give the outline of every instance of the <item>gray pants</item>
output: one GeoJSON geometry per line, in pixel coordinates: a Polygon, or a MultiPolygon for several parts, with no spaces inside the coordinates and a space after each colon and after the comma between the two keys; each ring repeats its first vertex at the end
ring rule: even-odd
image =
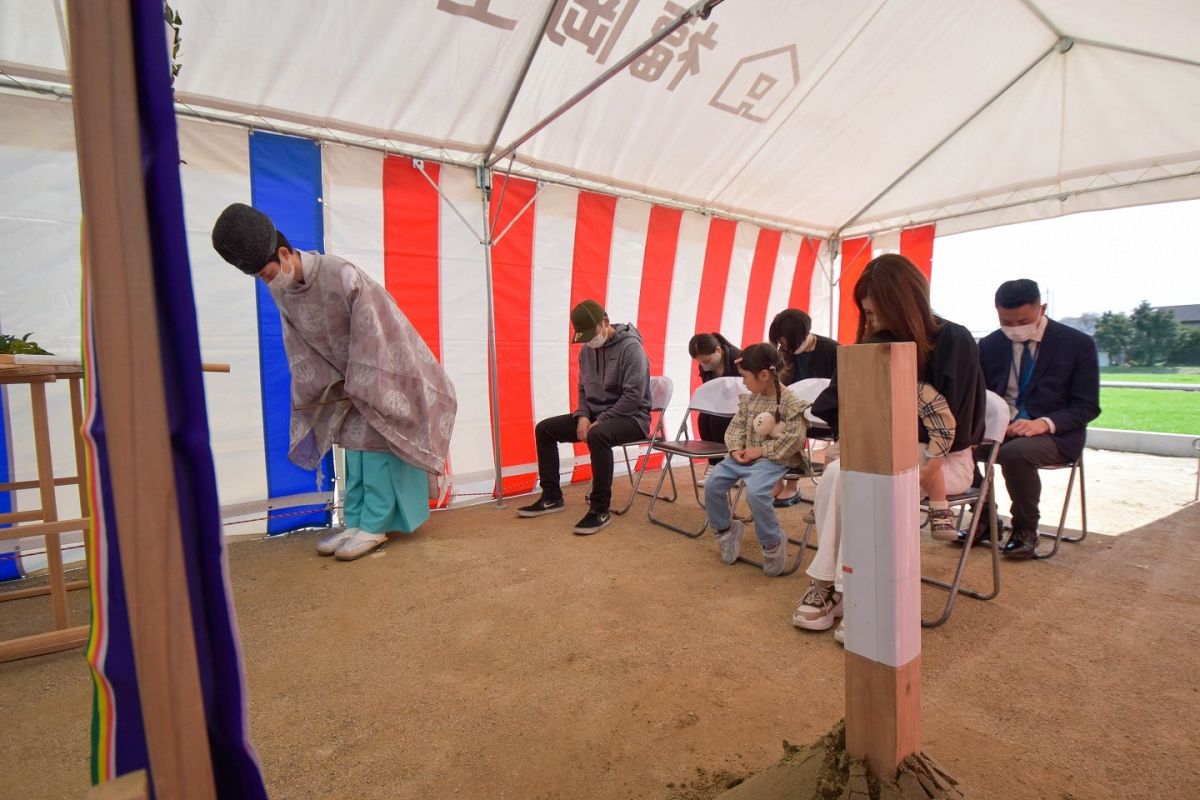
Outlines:
{"type": "Polygon", "coordinates": [[[1031,437],[1021,437],[1008,440],[1001,446],[997,460],[1002,472],[1011,502],[1011,510],[1013,534],[1023,541],[1035,541],[1040,517],[1039,506],[1042,486],[1038,467],[1061,465],[1068,461],[1050,436],[1040,435],[1031,437]]]}

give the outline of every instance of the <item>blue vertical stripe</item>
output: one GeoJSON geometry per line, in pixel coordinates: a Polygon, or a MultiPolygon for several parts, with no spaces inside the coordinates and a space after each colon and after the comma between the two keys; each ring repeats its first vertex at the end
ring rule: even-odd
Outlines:
{"type": "MultiPolygon", "coordinates": [[[[12,479],[11,460],[9,443],[9,423],[7,397],[7,388],[0,385],[0,483],[9,483],[12,479]]],[[[0,581],[12,580],[21,577],[14,550],[0,553],[0,581]]],[[[12,512],[12,493],[0,490],[0,514],[12,512]]],[[[7,548],[13,548],[12,541],[4,543],[7,548]]],[[[10,525],[4,524],[0,528],[6,528],[10,525]]]]}
{"type": "MultiPolygon", "coordinates": [[[[272,218],[276,226],[296,249],[323,252],[323,215],[321,203],[322,177],[320,148],[316,141],[271,133],[255,132],[250,134],[250,174],[253,205],[272,218]]],[[[268,493],[271,500],[318,491],[316,472],[295,467],[288,458],[291,408],[290,373],[282,339],[282,325],[277,308],[262,281],[256,281],[261,385],[268,493]]],[[[320,505],[283,509],[270,514],[267,533],[274,534],[311,526],[327,526],[331,515],[320,505]]],[[[329,491],[332,486],[333,469],[331,453],[322,464],[320,490],[329,491]]]]}

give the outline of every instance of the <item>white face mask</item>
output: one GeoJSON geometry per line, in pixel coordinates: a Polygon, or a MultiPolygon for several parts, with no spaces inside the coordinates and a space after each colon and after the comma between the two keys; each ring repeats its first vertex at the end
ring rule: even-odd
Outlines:
{"type": "Polygon", "coordinates": [[[1013,342],[1021,343],[1030,340],[1037,330],[1038,324],[1034,323],[1032,324],[1017,326],[1001,327],[1002,332],[1013,342]]]}
{"type": "Polygon", "coordinates": [[[274,291],[283,291],[290,287],[294,282],[294,271],[289,260],[284,263],[281,263],[280,268],[276,275],[269,281],[268,286],[269,290],[274,291]]]}
{"type": "Polygon", "coordinates": [[[723,358],[715,353],[710,356],[708,361],[702,360],[699,361],[700,367],[707,372],[717,372],[723,365],[723,358]]]}
{"type": "Polygon", "coordinates": [[[596,335],[590,340],[586,342],[586,346],[592,349],[598,349],[606,343],[607,339],[607,335],[602,331],[598,331],[596,335]]]}

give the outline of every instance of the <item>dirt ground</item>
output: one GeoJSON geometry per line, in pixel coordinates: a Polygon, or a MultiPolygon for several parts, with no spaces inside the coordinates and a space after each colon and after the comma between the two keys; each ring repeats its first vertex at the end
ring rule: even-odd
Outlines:
{"type": "MultiPolygon", "coordinates": [[[[418,535],[396,540],[360,562],[340,563],[315,555],[313,534],[233,542],[229,557],[250,690],[252,732],[271,796],[285,798],[701,798],[780,759],[783,741],[810,743],[844,715],[843,652],[830,635],[792,629],[790,614],[807,583],[802,574],[770,580],[749,565],[722,566],[711,538],[694,541],[646,523],[644,500],[596,537],[572,537],[568,528],[583,511],[582,486],[568,490],[568,513],[524,521],[488,505],[438,513],[418,535]]],[[[1195,798],[1200,792],[1200,587],[1200,505],[1191,504],[1196,461],[1088,451],[1089,538],[1049,561],[1002,564],[1002,593],[991,603],[962,599],[947,626],[925,632],[923,646],[923,747],[957,778],[971,798],[1195,798]]],[[[0,798],[79,798],[86,792],[91,683],[79,651],[0,665],[0,798]]],[[[46,602],[39,599],[0,604],[0,639],[45,626],[46,602]]],[[[958,550],[924,540],[925,573],[946,575],[958,550]]],[[[1051,475],[1042,509],[1058,508],[1066,473],[1051,475]]],[[[986,577],[983,550],[975,550],[969,577],[978,583],[986,577]]],[[[798,532],[805,505],[783,511],[785,525],[798,532]]],[[[925,588],[927,617],[945,595],[925,588]]],[[[86,596],[75,592],[76,614],[86,620],[86,596]]],[[[697,512],[667,507],[667,512],[698,520],[697,512]]]]}

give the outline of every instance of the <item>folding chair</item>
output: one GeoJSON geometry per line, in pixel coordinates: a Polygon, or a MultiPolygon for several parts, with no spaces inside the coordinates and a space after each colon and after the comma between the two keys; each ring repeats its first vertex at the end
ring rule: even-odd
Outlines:
{"type": "MultiPolygon", "coordinates": [[[[805,440],[804,451],[805,457],[812,475],[789,473],[784,478],[788,480],[794,480],[803,477],[812,477],[815,482],[824,468],[813,463],[812,456],[812,441],[833,441],[832,433],[827,423],[812,414],[810,408],[805,410],[805,417],[809,427],[805,440]]],[[[810,378],[793,383],[787,387],[798,399],[811,405],[816,399],[830,384],[830,378],[810,378]]]]}
{"type": "Polygon", "coordinates": [[[1053,539],[1054,543],[1049,552],[1035,552],[1034,558],[1041,559],[1048,559],[1054,557],[1058,552],[1062,542],[1078,543],[1083,541],[1087,535],[1086,496],[1084,478],[1083,456],[1082,452],[1077,459],[1060,465],[1045,466],[1040,468],[1046,470],[1071,469],[1058,527],[1055,533],[1050,533],[1039,531],[1039,537],[1053,539]],[[1073,537],[1064,535],[1065,523],[1075,481],[1076,472],[1078,472],[1082,523],[1082,529],[1080,535],[1073,537]]]}
{"type": "MultiPolygon", "coordinates": [[[[922,619],[922,626],[929,628],[937,627],[945,623],[952,613],[959,594],[982,600],[991,600],[1000,593],[1000,550],[998,527],[994,503],[989,502],[994,488],[993,478],[995,463],[1009,423],[1009,408],[1005,399],[988,390],[985,420],[985,438],[982,444],[987,453],[983,478],[980,486],[947,498],[951,508],[958,508],[960,528],[967,505],[972,507],[970,524],[965,532],[966,536],[953,581],[949,583],[922,575],[922,582],[948,590],[949,595],[941,615],[932,620],[922,619]],[[988,593],[962,588],[961,584],[980,519],[985,513],[988,518],[992,564],[992,588],[988,593]]],[[[928,506],[923,503],[922,508],[927,514],[928,506]]]]}
{"type": "MultiPolygon", "coordinates": [[[[653,442],[665,439],[665,411],[669,407],[673,394],[673,381],[667,376],[650,376],[651,407],[651,428],[647,439],[621,445],[629,479],[631,484],[631,494],[626,504],[620,509],[613,509],[613,514],[622,515],[628,512],[638,494],[652,496],[650,492],[639,489],[640,483],[650,460],[650,446],[653,442]],[[646,447],[645,452],[639,454],[640,466],[635,470],[631,464],[628,450],[631,446],[637,448],[646,447]]],[[[678,495],[675,479],[671,473],[670,477],[672,494],[670,498],[661,498],[668,502],[674,502],[678,495]]]]}
{"type": "Polygon", "coordinates": [[[663,483],[671,472],[671,461],[676,455],[686,459],[691,473],[693,490],[697,504],[703,510],[704,504],[699,487],[696,483],[695,460],[726,456],[729,452],[724,442],[714,442],[690,438],[688,432],[692,412],[700,412],[731,418],[737,413],[739,395],[748,391],[739,377],[720,377],[701,384],[693,394],[686,409],[675,439],[653,441],[649,446],[651,452],[657,451],[665,454],[665,460],[647,510],[648,521],[692,538],[697,538],[703,534],[708,525],[706,516],[700,528],[694,531],[654,517],[653,512],[656,504],[660,498],[663,483]]]}

